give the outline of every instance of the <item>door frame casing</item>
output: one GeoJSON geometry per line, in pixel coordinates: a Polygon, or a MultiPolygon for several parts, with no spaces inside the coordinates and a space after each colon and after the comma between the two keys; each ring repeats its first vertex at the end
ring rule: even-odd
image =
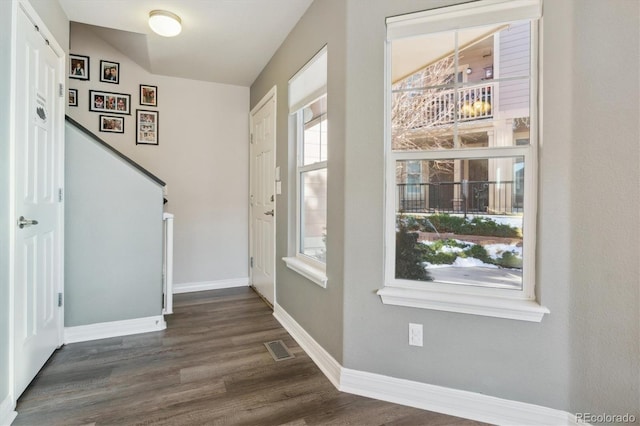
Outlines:
{"type": "MultiPolygon", "coordinates": [[[[15,294],[16,284],[15,280],[16,220],[16,148],[17,144],[16,135],[17,73],[17,35],[18,13],[23,13],[32,23],[38,27],[40,33],[48,42],[48,47],[52,49],[58,58],[59,85],[62,84],[62,96],[57,96],[57,107],[53,119],[56,124],[55,135],[58,142],[57,165],[59,189],[64,193],[64,119],[66,104],[66,53],[49,30],[36,11],[27,0],[12,0],[11,21],[10,85],[9,138],[9,207],[8,216],[9,236],[9,313],[9,397],[14,410],[17,399],[15,375],[16,368],[15,349],[16,324],[15,317],[15,294]]],[[[58,222],[59,236],[56,249],[58,262],[57,269],[58,292],[64,294],[64,196],[58,203],[58,222]]],[[[57,307],[58,323],[58,347],[63,344],[64,328],[64,306],[57,307]]]]}
{"type": "MultiPolygon", "coordinates": [[[[254,115],[272,99],[274,103],[273,150],[274,170],[277,162],[277,86],[275,84],[251,110],[249,116],[249,130],[250,138],[253,132],[254,115]]],[[[251,193],[252,177],[254,172],[252,169],[252,148],[253,144],[250,139],[249,160],[249,198],[248,202],[249,206],[249,253],[248,257],[250,286],[253,286],[253,268],[251,265],[251,258],[254,252],[253,242],[254,240],[254,231],[252,227],[253,209],[251,197],[251,193]]],[[[277,305],[276,276],[277,272],[275,266],[277,256],[276,251],[277,205],[277,203],[274,199],[273,209],[274,207],[273,226],[273,283],[273,305],[277,305]]],[[[274,179],[273,186],[273,194],[277,195],[276,188],[276,184],[274,179]]],[[[276,180],[280,178],[276,176],[276,180]]]]}

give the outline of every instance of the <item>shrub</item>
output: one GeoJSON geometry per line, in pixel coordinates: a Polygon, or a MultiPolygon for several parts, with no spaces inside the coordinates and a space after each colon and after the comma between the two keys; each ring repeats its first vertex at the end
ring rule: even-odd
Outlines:
{"type": "Polygon", "coordinates": [[[395,272],[396,278],[425,281],[431,281],[432,277],[423,265],[423,254],[425,250],[425,246],[417,242],[418,234],[409,232],[401,220],[399,223],[399,229],[396,233],[396,263],[395,272]]]}
{"type": "Polygon", "coordinates": [[[452,233],[462,235],[474,235],[518,238],[522,237],[521,230],[506,224],[499,224],[490,218],[480,217],[476,217],[469,219],[459,216],[452,216],[448,214],[435,214],[425,218],[421,222],[423,231],[432,232],[431,225],[441,233],[452,233]]]}
{"type": "Polygon", "coordinates": [[[435,214],[437,215],[432,215],[428,218],[433,226],[437,229],[438,232],[444,233],[446,232],[462,234],[461,230],[465,229],[466,221],[463,217],[451,216],[447,214],[435,214]]]}
{"type": "Polygon", "coordinates": [[[418,219],[414,216],[406,216],[406,226],[408,230],[414,231],[418,231],[421,229],[422,225],[418,219]]]}
{"type": "Polygon", "coordinates": [[[447,239],[441,239],[434,242],[429,246],[435,250],[441,250],[443,246],[455,247],[463,249],[465,249],[471,245],[454,239],[449,238],[447,239]]]}
{"type": "Polygon", "coordinates": [[[502,267],[518,269],[522,269],[522,259],[514,254],[513,252],[509,251],[505,251],[500,258],[494,260],[494,263],[502,267]]]}
{"type": "Polygon", "coordinates": [[[442,251],[443,247],[456,247],[462,249],[469,247],[470,245],[453,239],[440,239],[428,245],[425,245],[424,252],[424,260],[432,264],[453,264],[458,256],[460,255],[460,252],[446,251],[442,251]]]}
{"type": "Polygon", "coordinates": [[[472,257],[476,259],[480,260],[485,263],[493,263],[493,259],[489,256],[486,250],[483,246],[479,245],[472,245],[464,251],[465,257],[472,257]]]}
{"type": "Polygon", "coordinates": [[[432,264],[453,264],[458,256],[458,253],[452,253],[442,252],[435,249],[429,246],[428,249],[424,255],[424,260],[432,264]]]}

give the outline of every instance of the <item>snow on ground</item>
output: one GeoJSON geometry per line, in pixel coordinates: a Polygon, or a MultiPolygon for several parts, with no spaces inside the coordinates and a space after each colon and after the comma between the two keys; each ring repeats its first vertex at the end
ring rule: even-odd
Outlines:
{"type": "Polygon", "coordinates": [[[495,268],[499,268],[497,265],[487,264],[478,259],[471,257],[463,258],[458,256],[452,265],[452,266],[457,267],[478,267],[495,268]]]}
{"type": "Polygon", "coordinates": [[[499,269],[499,266],[485,263],[478,259],[471,257],[464,258],[460,257],[457,257],[453,264],[432,264],[428,262],[425,262],[426,266],[425,267],[430,270],[434,269],[450,268],[455,267],[459,268],[480,267],[496,269],[499,269]]]}
{"type": "MultiPolygon", "coordinates": [[[[453,264],[433,264],[426,262],[426,268],[431,269],[435,269],[457,267],[465,268],[472,267],[499,268],[498,265],[484,263],[483,261],[472,257],[457,257],[453,264]]],[[[498,259],[502,257],[503,253],[510,252],[518,258],[522,259],[522,247],[519,247],[515,244],[491,244],[483,246],[492,259],[498,259]]],[[[445,253],[461,253],[465,249],[455,246],[443,245],[439,251],[445,253]]],[[[457,243],[472,246],[476,244],[460,240],[455,240],[457,243]]],[[[431,245],[435,242],[429,241],[422,241],[423,244],[431,245]]]]}
{"type": "Polygon", "coordinates": [[[515,244],[490,244],[484,246],[484,247],[488,254],[492,259],[497,259],[501,258],[504,252],[510,252],[518,258],[522,258],[522,247],[519,247],[515,244]]]}
{"type": "MultiPolygon", "coordinates": [[[[454,246],[448,245],[443,245],[439,250],[439,252],[448,253],[460,253],[464,251],[465,249],[461,247],[454,246]]],[[[464,241],[455,239],[454,241],[459,244],[461,245],[465,245],[470,246],[475,244],[464,241]]],[[[420,242],[420,243],[428,245],[432,245],[437,241],[433,241],[425,240],[420,242]]]]}
{"type": "MultiPolygon", "coordinates": [[[[478,259],[470,257],[457,257],[453,264],[433,264],[426,262],[425,265],[429,269],[482,267],[485,268],[500,268],[499,266],[485,263],[478,259]]],[[[500,259],[505,252],[510,252],[516,257],[522,259],[522,247],[517,246],[515,243],[511,244],[501,244],[489,244],[483,246],[492,259],[500,259]]],[[[505,224],[515,228],[522,228],[522,216],[479,215],[475,216],[492,220],[499,224],[505,224]]],[[[462,253],[466,249],[459,247],[447,245],[443,245],[438,252],[447,253],[462,253]]],[[[471,242],[455,239],[457,244],[470,247],[476,244],[471,242]]],[[[420,243],[432,246],[436,241],[430,241],[426,240],[420,243]]],[[[474,215],[468,215],[469,220],[474,219],[474,215]]]]}

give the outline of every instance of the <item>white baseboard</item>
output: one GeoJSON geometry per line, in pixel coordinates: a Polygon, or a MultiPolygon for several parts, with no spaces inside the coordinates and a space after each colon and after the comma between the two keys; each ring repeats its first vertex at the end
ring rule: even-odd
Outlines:
{"type": "Polygon", "coordinates": [[[572,415],[566,412],[532,404],[498,398],[482,394],[454,389],[354,370],[343,368],[341,378],[341,391],[422,409],[493,424],[506,425],[572,425],[577,423],[571,419],[572,415]]]}
{"type": "Polygon", "coordinates": [[[15,410],[15,403],[11,395],[7,395],[4,400],[0,404],[0,426],[7,426],[11,425],[11,424],[18,414],[15,410]]]}
{"type": "Polygon", "coordinates": [[[281,306],[276,304],[274,308],[274,316],[305,351],[338,390],[367,397],[468,419],[500,425],[564,425],[571,426],[579,424],[574,415],[558,410],[526,403],[498,398],[472,392],[464,391],[350,369],[343,367],[310,336],[281,306]]]}
{"type": "Polygon", "coordinates": [[[304,330],[281,306],[276,303],[274,307],[274,316],[296,341],[300,346],[304,350],[336,388],[340,389],[340,385],[341,365],[304,330]]]}
{"type": "Polygon", "coordinates": [[[93,324],[73,327],[65,327],[64,332],[64,343],[66,344],[108,338],[163,330],[167,327],[163,315],[158,316],[139,318],[134,319],[93,324]]]}
{"type": "Polygon", "coordinates": [[[214,281],[173,284],[173,294],[177,294],[184,293],[204,291],[238,287],[244,287],[249,286],[249,277],[244,278],[232,279],[214,281]]]}

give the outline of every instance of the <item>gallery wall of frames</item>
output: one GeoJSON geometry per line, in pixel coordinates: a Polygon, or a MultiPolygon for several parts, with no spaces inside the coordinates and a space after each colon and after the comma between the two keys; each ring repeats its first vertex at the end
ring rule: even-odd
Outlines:
{"type": "MultiPolygon", "coordinates": [[[[110,85],[119,85],[123,72],[119,62],[103,59],[93,62],[89,56],[77,54],[69,54],[69,79],[89,81],[91,76],[90,70],[92,66],[99,66],[99,83],[105,83],[100,90],[88,90],[88,110],[97,113],[98,127],[100,132],[124,134],[127,117],[135,116],[135,144],[140,145],[159,145],[159,137],[158,87],[153,85],[139,83],[139,93],[135,94],[119,92],[117,86],[107,86],[110,85]],[[133,109],[132,98],[140,108],[133,109]]],[[[68,88],[68,103],[69,107],[83,108],[79,103],[79,88],[68,88]]]]}

